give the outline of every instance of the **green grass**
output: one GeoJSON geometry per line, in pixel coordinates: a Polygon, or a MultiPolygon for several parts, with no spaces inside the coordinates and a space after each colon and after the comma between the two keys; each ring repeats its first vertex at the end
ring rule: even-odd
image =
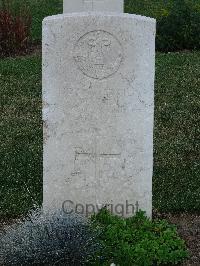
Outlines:
{"type": "Polygon", "coordinates": [[[154,173],[154,206],[163,211],[200,211],[200,181],[199,183],[200,173],[200,106],[200,52],[161,54],[157,55],[156,74],[156,98],[155,121],[155,150],[154,173]]]}
{"type": "Polygon", "coordinates": [[[29,57],[25,58],[0,60],[0,136],[0,178],[1,182],[0,187],[0,216],[9,215],[18,215],[29,210],[36,203],[42,203],[42,136],[41,113],[41,59],[36,57],[29,57]]]}
{"type": "MultiPolygon", "coordinates": [[[[162,211],[200,211],[200,184],[199,180],[200,172],[199,158],[200,144],[200,97],[200,51],[187,53],[157,54],[156,67],[156,85],[155,132],[155,148],[153,198],[154,206],[162,211]]],[[[25,58],[5,59],[0,61],[0,130],[1,134],[0,141],[0,178],[1,182],[0,189],[0,216],[10,216],[19,215],[29,210],[36,203],[41,204],[42,200],[42,140],[41,101],[41,58],[36,56],[23,57],[25,58]]]]}

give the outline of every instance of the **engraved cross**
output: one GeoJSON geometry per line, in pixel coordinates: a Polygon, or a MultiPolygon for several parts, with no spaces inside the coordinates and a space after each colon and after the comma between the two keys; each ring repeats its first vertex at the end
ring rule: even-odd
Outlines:
{"type": "MultiPolygon", "coordinates": [[[[75,163],[77,159],[81,157],[84,157],[92,159],[95,167],[95,178],[97,178],[98,173],[100,164],[100,160],[103,159],[120,159],[121,157],[121,153],[114,153],[100,152],[98,149],[97,145],[97,141],[95,140],[94,150],[91,152],[84,151],[84,150],[80,148],[76,148],[75,155],[75,163]]],[[[71,175],[77,175],[81,173],[76,171],[71,175]]]]}

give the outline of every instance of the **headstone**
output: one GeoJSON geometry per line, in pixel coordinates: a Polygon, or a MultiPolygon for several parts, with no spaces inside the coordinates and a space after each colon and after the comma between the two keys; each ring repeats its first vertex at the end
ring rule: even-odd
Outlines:
{"type": "Polygon", "coordinates": [[[123,13],[124,5],[124,0],[64,0],[63,3],[63,7],[64,13],[81,12],[97,11],[100,12],[104,11],[105,12],[114,12],[123,13]]]}
{"type": "Polygon", "coordinates": [[[98,211],[101,207],[105,206],[115,213],[124,216],[132,216],[139,208],[145,211],[150,218],[152,211],[152,188],[154,97],[155,43],[155,20],[150,18],[128,14],[89,12],[91,13],[73,13],[48,17],[43,21],[43,109],[44,131],[44,209],[60,208],[86,214],[98,211]]]}

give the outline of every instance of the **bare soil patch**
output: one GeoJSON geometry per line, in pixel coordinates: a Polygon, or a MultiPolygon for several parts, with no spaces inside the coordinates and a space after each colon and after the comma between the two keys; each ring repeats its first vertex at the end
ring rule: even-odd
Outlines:
{"type": "Polygon", "coordinates": [[[183,264],[182,266],[200,266],[200,214],[191,214],[187,213],[177,214],[168,214],[170,213],[164,214],[160,214],[155,212],[153,217],[158,218],[165,219],[171,223],[176,225],[180,236],[185,240],[187,246],[190,253],[190,259],[183,264]]]}
{"type": "Polygon", "coordinates": [[[2,55],[0,52],[0,59],[6,58],[10,58],[10,57],[14,58],[23,56],[32,55],[37,55],[41,56],[42,54],[42,45],[39,43],[34,43],[30,45],[25,51],[19,52],[16,54],[17,53],[12,53],[8,56],[2,55]]]}

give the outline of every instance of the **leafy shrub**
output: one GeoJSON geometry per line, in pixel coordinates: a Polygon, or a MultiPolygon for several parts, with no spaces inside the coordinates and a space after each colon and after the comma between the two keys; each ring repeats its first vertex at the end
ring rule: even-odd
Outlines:
{"type": "Polygon", "coordinates": [[[85,265],[86,260],[98,249],[98,245],[95,241],[94,235],[88,223],[78,216],[66,215],[60,212],[49,214],[43,214],[39,212],[35,212],[27,219],[19,224],[12,226],[3,233],[0,237],[0,253],[5,265],[73,265],[85,265]]]}
{"type": "Polygon", "coordinates": [[[171,12],[167,16],[163,16],[159,21],[158,19],[157,28],[157,39],[156,41],[157,49],[161,51],[173,51],[185,49],[200,49],[200,13],[195,8],[188,4],[183,0],[175,0],[171,12]]]}
{"type": "Polygon", "coordinates": [[[135,217],[124,219],[120,217],[112,216],[107,210],[103,210],[98,214],[92,217],[93,223],[101,229],[101,232],[99,236],[99,240],[102,244],[104,248],[102,253],[98,255],[102,258],[101,265],[109,265],[114,262],[116,264],[125,266],[134,265],[138,266],[143,265],[157,265],[171,263],[175,264],[182,261],[187,258],[188,254],[183,240],[180,239],[174,226],[170,225],[165,221],[151,221],[147,218],[145,216],[143,212],[139,212],[135,217]]]}
{"type": "Polygon", "coordinates": [[[153,17],[157,19],[157,30],[156,49],[159,51],[174,51],[186,49],[200,49],[200,6],[199,1],[193,0],[167,0],[163,1],[147,0],[125,0],[125,12],[132,13],[153,17]]]}
{"type": "MultiPolygon", "coordinates": [[[[33,43],[37,43],[41,42],[42,34],[42,21],[45,17],[59,14],[63,13],[63,0],[23,0],[23,4],[27,6],[31,12],[32,18],[32,22],[31,35],[33,43]]],[[[18,11],[18,6],[22,6],[22,0],[12,0],[13,2],[12,9],[18,11]]],[[[73,1],[75,0],[70,0],[73,1]]]]}
{"type": "Polygon", "coordinates": [[[157,19],[158,19],[167,14],[169,9],[171,9],[173,0],[125,0],[125,11],[126,13],[130,13],[142,15],[149,17],[153,17],[157,19]]]}
{"type": "Polygon", "coordinates": [[[19,12],[19,14],[14,14],[11,10],[11,6],[9,2],[9,1],[5,3],[6,2],[2,0],[1,8],[0,13],[0,55],[3,56],[9,56],[11,55],[25,53],[28,48],[29,43],[30,39],[31,20],[31,16],[26,8],[21,8],[19,12]]]}

